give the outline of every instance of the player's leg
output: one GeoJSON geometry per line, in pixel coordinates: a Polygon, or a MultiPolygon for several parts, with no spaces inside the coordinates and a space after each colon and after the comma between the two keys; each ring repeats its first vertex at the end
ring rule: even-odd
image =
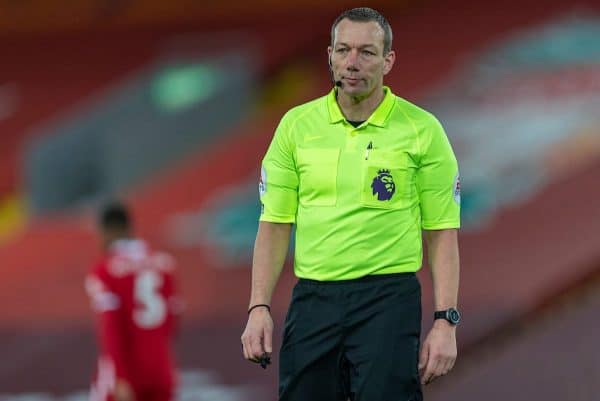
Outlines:
{"type": "Polygon", "coordinates": [[[421,315],[420,286],[416,277],[401,275],[392,279],[368,284],[352,291],[348,316],[352,316],[352,324],[344,342],[345,354],[349,364],[351,401],[422,401],[422,396],[418,372],[418,361],[421,315]]]}
{"type": "Polygon", "coordinates": [[[342,336],[342,328],[340,324],[341,310],[339,299],[336,299],[336,289],[301,281],[294,289],[291,303],[286,319],[279,363],[279,401],[345,401],[344,393],[340,371],[342,360],[340,345],[342,336]]]}

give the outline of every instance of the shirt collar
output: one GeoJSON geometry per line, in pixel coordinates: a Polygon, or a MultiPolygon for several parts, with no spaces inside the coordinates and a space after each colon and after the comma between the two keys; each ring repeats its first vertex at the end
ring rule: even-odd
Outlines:
{"type": "Polygon", "coordinates": [[[115,254],[126,256],[132,259],[138,260],[142,259],[147,256],[148,251],[148,247],[145,241],[140,239],[132,238],[122,238],[124,239],[119,239],[111,243],[110,247],[110,251],[115,254]]]}
{"type": "MultiPolygon", "coordinates": [[[[382,101],[374,111],[367,121],[370,124],[381,127],[385,126],[388,118],[395,102],[395,96],[392,92],[389,87],[385,86],[383,87],[384,93],[384,97],[382,101]]],[[[340,108],[336,98],[336,94],[337,88],[333,88],[327,97],[327,102],[330,121],[333,124],[345,120],[345,118],[340,108]]]]}

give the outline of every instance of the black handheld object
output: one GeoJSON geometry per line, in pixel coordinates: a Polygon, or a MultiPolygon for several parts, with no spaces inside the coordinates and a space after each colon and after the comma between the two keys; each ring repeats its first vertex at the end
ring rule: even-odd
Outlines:
{"type": "Polygon", "coordinates": [[[266,367],[271,364],[271,358],[265,353],[263,353],[259,359],[259,363],[262,368],[264,369],[268,368],[266,367]]]}

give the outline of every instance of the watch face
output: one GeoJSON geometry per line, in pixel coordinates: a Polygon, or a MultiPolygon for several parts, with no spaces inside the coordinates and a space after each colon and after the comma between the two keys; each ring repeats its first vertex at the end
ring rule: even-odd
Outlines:
{"type": "Polygon", "coordinates": [[[458,324],[460,321],[460,314],[457,309],[451,308],[448,311],[447,316],[449,321],[454,324],[458,324]]]}

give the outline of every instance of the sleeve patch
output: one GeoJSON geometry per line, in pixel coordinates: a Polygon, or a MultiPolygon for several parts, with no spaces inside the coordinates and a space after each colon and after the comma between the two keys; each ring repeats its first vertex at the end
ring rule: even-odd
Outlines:
{"type": "Polygon", "coordinates": [[[267,181],[266,170],[263,165],[262,167],[261,165],[261,172],[259,184],[259,194],[261,197],[266,193],[267,189],[267,181]]]}
{"type": "Polygon", "coordinates": [[[458,172],[454,179],[453,190],[453,197],[456,203],[460,205],[461,203],[461,195],[460,180],[460,176],[458,172]]]}

